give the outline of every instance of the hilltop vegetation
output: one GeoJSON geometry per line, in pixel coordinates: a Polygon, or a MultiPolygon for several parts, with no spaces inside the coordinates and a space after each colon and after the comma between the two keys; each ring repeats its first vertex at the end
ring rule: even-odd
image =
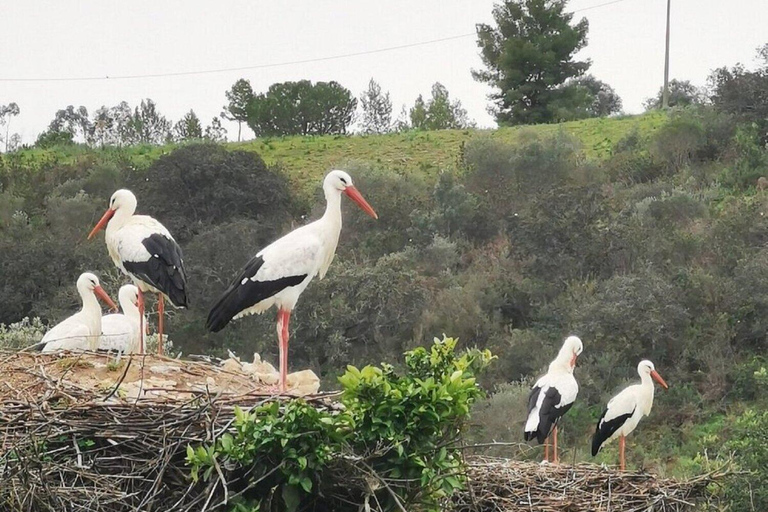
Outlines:
{"type": "MultiPolygon", "coordinates": [[[[140,211],[160,217],[181,243],[190,274],[191,310],[173,312],[168,328],[177,351],[222,354],[229,348],[245,356],[255,351],[276,359],[273,316],[244,318],[216,336],[203,331],[208,306],[241,266],[260,247],[321,210],[320,178],[332,165],[346,168],[381,217],[376,223],[345,203],[345,224],[337,257],[327,277],[310,285],[294,315],[291,365],[315,369],[329,388],[345,365],[395,360],[395,356],[444,332],[468,346],[488,347],[499,357],[482,384],[495,394],[476,411],[477,439],[518,440],[528,382],[547,365],[567,333],[578,333],[586,344],[577,374],[583,391],[564,424],[565,459],[586,459],[586,440],[603,403],[632,377],[639,358],[650,357],[671,385],[670,393],[659,393],[652,418],[631,441],[630,466],[643,464],[661,472],[688,473],[701,468],[700,453],[734,448],[732,433],[763,428],[765,418],[742,410],[760,405],[768,312],[767,194],[754,189],[757,178],[768,171],[768,156],[755,126],[706,107],[661,114],[492,131],[463,130],[371,136],[274,139],[227,145],[205,144],[114,149],[72,148],[22,151],[3,156],[0,177],[0,322],[8,324],[30,316],[52,324],[78,307],[73,282],[82,270],[96,270],[112,294],[124,280],[109,260],[101,238],[88,243],[84,238],[116,188],[128,186],[138,194],[140,211]]],[[[612,447],[598,460],[611,461],[612,447]]],[[[759,458],[743,463],[757,469],[759,458]]]]}

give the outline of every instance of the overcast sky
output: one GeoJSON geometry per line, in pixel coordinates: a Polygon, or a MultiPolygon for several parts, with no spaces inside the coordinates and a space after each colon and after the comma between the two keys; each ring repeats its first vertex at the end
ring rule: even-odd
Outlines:
{"type": "MultiPolygon", "coordinates": [[[[147,96],[156,101],[161,112],[175,121],[192,107],[207,125],[225,103],[224,92],[240,77],[248,78],[257,92],[276,82],[302,79],[338,81],[359,96],[372,76],[390,93],[398,113],[402,104],[411,105],[419,93],[428,94],[432,83],[440,80],[455,98],[459,98],[480,126],[494,126],[493,118],[486,112],[488,87],[473,81],[470,70],[481,66],[474,36],[410,48],[318,62],[186,76],[78,81],[7,81],[3,79],[121,76],[172,73],[275,64],[373,50],[472,33],[477,22],[490,22],[493,0],[252,0],[230,1],[190,0],[0,0],[0,104],[18,103],[22,113],[12,121],[11,131],[21,133],[24,142],[32,143],[61,107],[85,105],[90,110],[125,100],[134,105],[147,96]]],[[[580,56],[592,59],[591,73],[612,85],[623,99],[626,112],[641,113],[643,100],[659,89],[663,76],[664,23],[666,0],[624,0],[601,6],[610,0],[570,0],[569,9],[590,21],[589,44],[580,56]]],[[[768,8],[765,0],[672,0],[671,78],[689,79],[702,86],[711,69],[740,62],[753,66],[756,47],[768,41],[768,8]]],[[[236,136],[236,128],[227,122],[230,139],[236,136]]]]}

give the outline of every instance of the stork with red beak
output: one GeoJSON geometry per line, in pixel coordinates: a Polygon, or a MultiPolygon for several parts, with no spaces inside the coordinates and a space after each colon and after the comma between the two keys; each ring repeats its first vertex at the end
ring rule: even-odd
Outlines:
{"type": "Polygon", "coordinates": [[[610,400],[597,425],[592,444],[592,456],[597,455],[604,443],[617,437],[619,438],[620,469],[625,471],[625,437],[634,431],[642,418],[650,414],[654,397],[654,380],[667,390],[667,384],[655,369],[652,361],[644,360],[638,364],[637,371],[641,378],[641,383],[629,386],[610,400]]]}
{"type": "MultiPolygon", "coordinates": [[[[177,307],[187,307],[187,278],[181,249],[169,232],[161,223],[151,217],[143,215],[134,215],[137,204],[136,196],[129,190],[121,189],[112,195],[108,209],[87,237],[91,239],[100,230],[106,227],[105,239],[109,254],[116,266],[132,279],[139,290],[138,301],[142,333],[144,329],[143,322],[145,311],[143,292],[152,292],[158,295],[158,353],[162,355],[163,345],[164,297],[177,307]]],[[[140,352],[144,352],[143,345],[140,352]]]]}
{"type": "Polygon", "coordinates": [[[83,273],[77,280],[77,289],[82,301],[82,309],[55,326],[44,336],[41,343],[45,343],[42,352],[51,352],[61,350],[89,350],[93,351],[97,349],[102,329],[102,312],[97,297],[101,299],[116,311],[117,307],[100,285],[98,277],[91,273],[83,273]]]}
{"type": "Polygon", "coordinates": [[[578,394],[578,384],[573,374],[577,358],[583,351],[583,344],[577,336],[569,336],[565,341],[555,360],[550,363],[547,374],[538,380],[532,389],[528,401],[528,416],[524,431],[525,442],[535,439],[541,444],[547,441],[545,445],[545,461],[549,461],[549,448],[548,439],[551,435],[553,442],[553,458],[551,462],[558,464],[557,431],[557,426],[561,418],[572,406],[578,394]]]}
{"type": "Polygon", "coordinates": [[[293,231],[259,251],[246,265],[211,309],[205,326],[212,332],[219,332],[233,319],[256,313],[262,313],[274,305],[278,310],[277,319],[280,359],[280,391],[286,392],[289,327],[290,315],[303,291],[315,276],[324,277],[334,257],[342,225],[341,208],[341,195],[345,194],[374,219],[379,217],[354,186],[350,175],[340,170],[333,170],[324,178],[323,189],[327,204],[324,215],[318,220],[293,231]]]}

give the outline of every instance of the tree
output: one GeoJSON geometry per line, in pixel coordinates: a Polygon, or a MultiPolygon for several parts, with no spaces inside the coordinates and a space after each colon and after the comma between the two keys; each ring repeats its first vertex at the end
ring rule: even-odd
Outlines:
{"type": "MultiPolygon", "coordinates": [[[[160,114],[154,101],[148,98],[142,101],[126,119],[121,131],[122,138],[123,142],[130,144],[161,144],[171,139],[171,122],[160,114]]],[[[122,108],[123,103],[117,107],[122,108]]]]}
{"type": "Polygon", "coordinates": [[[238,143],[241,139],[241,124],[248,121],[248,106],[254,98],[253,90],[249,81],[244,79],[239,79],[230,90],[224,93],[229,103],[223,107],[225,111],[221,114],[224,118],[238,123],[238,143]]]}
{"type": "MultiPolygon", "coordinates": [[[[408,130],[412,127],[409,122],[409,114],[407,109],[405,105],[402,105],[400,113],[398,117],[393,124],[392,130],[396,132],[403,132],[408,130]]],[[[423,105],[423,98],[422,103],[423,105]]]]}
{"type": "Polygon", "coordinates": [[[214,117],[211,122],[211,123],[205,130],[205,134],[204,138],[209,141],[214,142],[226,142],[227,138],[226,136],[227,130],[222,127],[220,119],[218,117],[214,117]]]}
{"type": "Polygon", "coordinates": [[[92,120],[93,130],[93,141],[103,147],[109,144],[119,144],[119,138],[116,132],[116,119],[114,118],[112,110],[104,106],[94,111],[92,120]]]}
{"type": "Polygon", "coordinates": [[[718,110],[729,113],[757,124],[763,143],[768,142],[768,44],[758,49],[758,58],[762,61],[760,66],[754,71],[747,71],[744,66],[739,64],[730,69],[725,67],[714,70],[708,80],[711,93],[711,101],[718,110]]]}
{"type": "Polygon", "coordinates": [[[203,130],[199,119],[192,109],[189,112],[185,114],[183,118],[174,125],[174,134],[177,140],[182,141],[197,139],[203,139],[203,130]]]}
{"type": "MultiPolygon", "coordinates": [[[[669,107],[682,107],[690,105],[703,104],[706,99],[705,95],[701,88],[694,85],[688,80],[678,80],[674,79],[669,82],[669,98],[668,103],[669,107]]],[[[646,110],[651,110],[660,109],[662,105],[663,86],[659,90],[655,97],[647,99],[644,104],[646,110]]]]}
{"type": "Polygon", "coordinates": [[[4,137],[0,139],[5,141],[5,152],[9,151],[11,137],[9,132],[10,128],[10,118],[19,115],[20,111],[19,106],[14,102],[12,102],[7,105],[0,105],[0,126],[6,125],[6,132],[4,137]]]}
{"type": "Polygon", "coordinates": [[[410,112],[411,124],[413,128],[427,130],[452,129],[461,129],[473,125],[468,118],[466,110],[462,107],[460,101],[451,102],[447,88],[437,81],[432,87],[430,100],[425,104],[422,95],[419,96],[410,112]]]}
{"type": "MultiPolygon", "coordinates": [[[[88,111],[84,105],[76,108],[72,105],[68,105],[65,109],[61,109],[56,112],[54,119],[50,123],[47,131],[51,133],[67,133],[71,135],[72,142],[78,138],[87,143],[91,142],[93,134],[93,127],[90,121],[88,111]]],[[[66,136],[50,136],[54,139],[66,140],[66,136]]]]}
{"type": "Polygon", "coordinates": [[[477,26],[478,44],[486,70],[473,70],[473,77],[498,89],[488,97],[495,103],[492,109],[498,123],[504,125],[533,124],[559,121],[550,107],[574,91],[564,86],[567,80],[581,76],[591,66],[589,61],[575,61],[575,54],[587,44],[588,21],[583,19],[574,25],[570,25],[574,14],[565,12],[566,0],[505,0],[494,7],[493,14],[496,26],[481,24],[477,26]]]}
{"type": "Polygon", "coordinates": [[[255,96],[248,107],[248,124],[257,136],[312,135],[335,134],[344,134],[352,121],[357,102],[350,91],[336,82],[319,82],[313,85],[308,79],[296,82],[286,82],[273,84],[267,92],[255,96]]]}
{"type": "Polygon", "coordinates": [[[622,100],[612,87],[606,83],[596,78],[592,75],[586,75],[569,82],[569,84],[584,89],[588,97],[583,105],[586,110],[586,117],[606,117],[612,114],[621,112],[622,106],[622,100]]]}
{"type": "Polygon", "coordinates": [[[389,132],[392,126],[392,104],[389,93],[383,94],[380,86],[372,77],[368,85],[368,89],[363,92],[360,101],[363,110],[362,129],[363,133],[372,133],[379,134],[389,132]]]}

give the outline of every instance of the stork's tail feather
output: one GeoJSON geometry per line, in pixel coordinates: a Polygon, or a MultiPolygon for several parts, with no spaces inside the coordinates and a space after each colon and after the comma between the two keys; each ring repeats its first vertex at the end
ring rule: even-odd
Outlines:
{"type": "Polygon", "coordinates": [[[211,309],[206,322],[206,329],[212,332],[218,332],[224,328],[233,318],[236,314],[229,305],[231,295],[226,294],[221,297],[211,309]]]}
{"type": "Polygon", "coordinates": [[[596,456],[600,450],[601,447],[606,438],[602,437],[598,429],[593,436],[592,443],[592,451],[591,449],[592,456],[596,456]]]}
{"type": "Polygon", "coordinates": [[[173,286],[169,290],[167,296],[170,301],[175,307],[180,308],[188,308],[189,304],[185,288],[180,288],[173,286]]]}

